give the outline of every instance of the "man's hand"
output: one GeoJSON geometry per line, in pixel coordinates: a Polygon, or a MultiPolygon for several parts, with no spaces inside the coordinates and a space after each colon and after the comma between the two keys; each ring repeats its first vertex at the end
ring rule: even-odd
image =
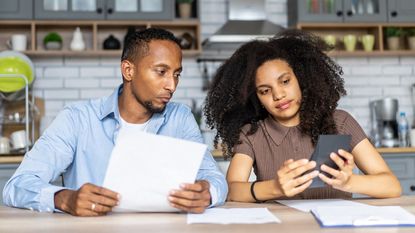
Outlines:
{"type": "Polygon", "coordinates": [[[58,209],[76,216],[99,216],[104,215],[111,211],[114,206],[118,205],[119,201],[119,194],[116,193],[108,189],[88,183],[82,186],[79,190],[75,191],[71,190],[62,190],[56,193],[54,199],[55,207],[58,209]]]}
{"type": "Polygon", "coordinates": [[[168,198],[172,207],[188,212],[197,213],[203,213],[206,208],[211,204],[211,197],[209,189],[210,185],[208,181],[205,180],[195,181],[195,184],[183,184],[180,186],[180,190],[172,190],[168,198]]]}

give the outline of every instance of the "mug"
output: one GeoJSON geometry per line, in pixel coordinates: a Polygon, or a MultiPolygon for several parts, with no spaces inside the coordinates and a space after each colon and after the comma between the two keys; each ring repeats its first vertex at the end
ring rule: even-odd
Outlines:
{"type": "Polygon", "coordinates": [[[346,35],[343,37],[343,41],[345,46],[346,51],[347,51],[351,52],[355,50],[356,43],[357,39],[355,35],[348,34],[350,35],[346,35]]]}
{"type": "Polygon", "coordinates": [[[5,137],[0,137],[0,154],[6,154],[10,153],[10,142],[9,138],[5,137]]]}
{"type": "Polygon", "coordinates": [[[26,147],[26,145],[30,145],[30,142],[28,141],[26,141],[26,131],[24,130],[20,130],[18,131],[12,132],[10,136],[12,147],[14,150],[21,149],[26,147]]]}
{"type": "Polygon", "coordinates": [[[368,34],[364,35],[363,35],[360,40],[361,40],[363,47],[364,51],[371,52],[369,51],[373,51],[373,50],[375,39],[374,35],[368,34]]]}
{"type": "Polygon", "coordinates": [[[12,35],[10,40],[7,41],[7,46],[11,49],[17,51],[25,51],[27,48],[27,40],[26,35],[22,34],[14,34],[16,35],[12,35]]]}
{"type": "Polygon", "coordinates": [[[335,46],[336,42],[336,37],[333,35],[328,35],[324,36],[324,41],[330,46],[335,46]]]}

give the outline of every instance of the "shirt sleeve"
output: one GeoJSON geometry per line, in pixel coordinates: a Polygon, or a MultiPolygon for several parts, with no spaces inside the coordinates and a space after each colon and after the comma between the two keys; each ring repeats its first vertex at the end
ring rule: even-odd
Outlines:
{"type": "Polygon", "coordinates": [[[242,130],[239,136],[239,141],[242,143],[235,144],[233,149],[234,153],[234,154],[239,153],[244,154],[250,156],[255,162],[255,154],[253,148],[253,146],[246,133],[244,130],[242,130]]]}
{"type": "Polygon", "coordinates": [[[24,157],[22,162],[14,174],[6,184],[3,191],[3,200],[5,205],[21,208],[25,208],[33,210],[50,212],[55,211],[54,200],[54,194],[58,191],[64,189],[64,187],[55,186],[50,183],[57,179],[73,161],[76,144],[76,134],[77,128],[74,119],[74,109],[66,108],[60,112],[54,121],[44,133],[37,141],[34,146],[24,157]]]}
{"type": "Polygon", "coordinates": [[[351,135],[351,143],[350,143],[352,150],[359,143],[366,138],[367,138],[367,136],[364,131],[359,124],[350,114],[345,111],[341,110],[337,111],[336,121],[340,121],[339,128],[339,132],[342,134],[351,135]]]}
{"type": "MultiPolygon", "coordinates": [[[[211,203],[210,207],[216,206],[223,205],[226,200],[228,189],[227,183],[225,178],[223,174],[219,169],[211,153],[207,150],[203,158],[201,165],[197,174],[197,180],[207,180],[210,185],[211,203]]],[[[203,138],[200,131],[196,121],[190,111],[191,110],[186,111],[185,121],[183,124],[182,139],[203,143],[203,138]]]]}

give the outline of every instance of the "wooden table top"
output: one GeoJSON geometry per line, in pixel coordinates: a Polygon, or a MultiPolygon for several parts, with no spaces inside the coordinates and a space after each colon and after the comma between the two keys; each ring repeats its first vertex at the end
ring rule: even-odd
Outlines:
{"type": "MultiPolygon", "coordinates": [[[[116,232],[166,232],[170,233],[181,232],[203,233],[224,232],[240,233],[251,232],[265,233],[270,232],[275,233],[298,232],[317,233],[322,232],[339,233],[360,232],[364,233],[379,232],[385,233],[392,232],[415,232],[415,227],[392,227],[352,228],[321,228],[315,219],[310,213],[306,213],[275,203],[264,203],[260,204],[227,202],[225,208],[235,207],[251,208],[266,207],[282,221],[282,223],[264,224],[232,224],[228,225],[212,224],[186,224],[187,215],[183,213],[113,213],[106,216],[98,217],[74,217],[68,214],[56,213],[41,213],[32,211],[0,206],[0,232],[4,233],[9,232],[40,232],[44,233],[55,232],[62,233],[85,232],[97,233],[116,232]]],[[[357,201],[374,205],[398,205],[415,214],[415,196],[404,196],[400,198],[388,199],[354,199],[357,201]]]]}

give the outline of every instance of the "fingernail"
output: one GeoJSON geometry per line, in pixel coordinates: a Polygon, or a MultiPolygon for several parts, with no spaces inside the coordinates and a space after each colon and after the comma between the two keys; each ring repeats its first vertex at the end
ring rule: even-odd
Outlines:
{"type": "Polygon", "coordinates": [[[121,200],[119,199],[121,199],[121,195],[119,194],[117,194],[117,199],[121,200]]]}

